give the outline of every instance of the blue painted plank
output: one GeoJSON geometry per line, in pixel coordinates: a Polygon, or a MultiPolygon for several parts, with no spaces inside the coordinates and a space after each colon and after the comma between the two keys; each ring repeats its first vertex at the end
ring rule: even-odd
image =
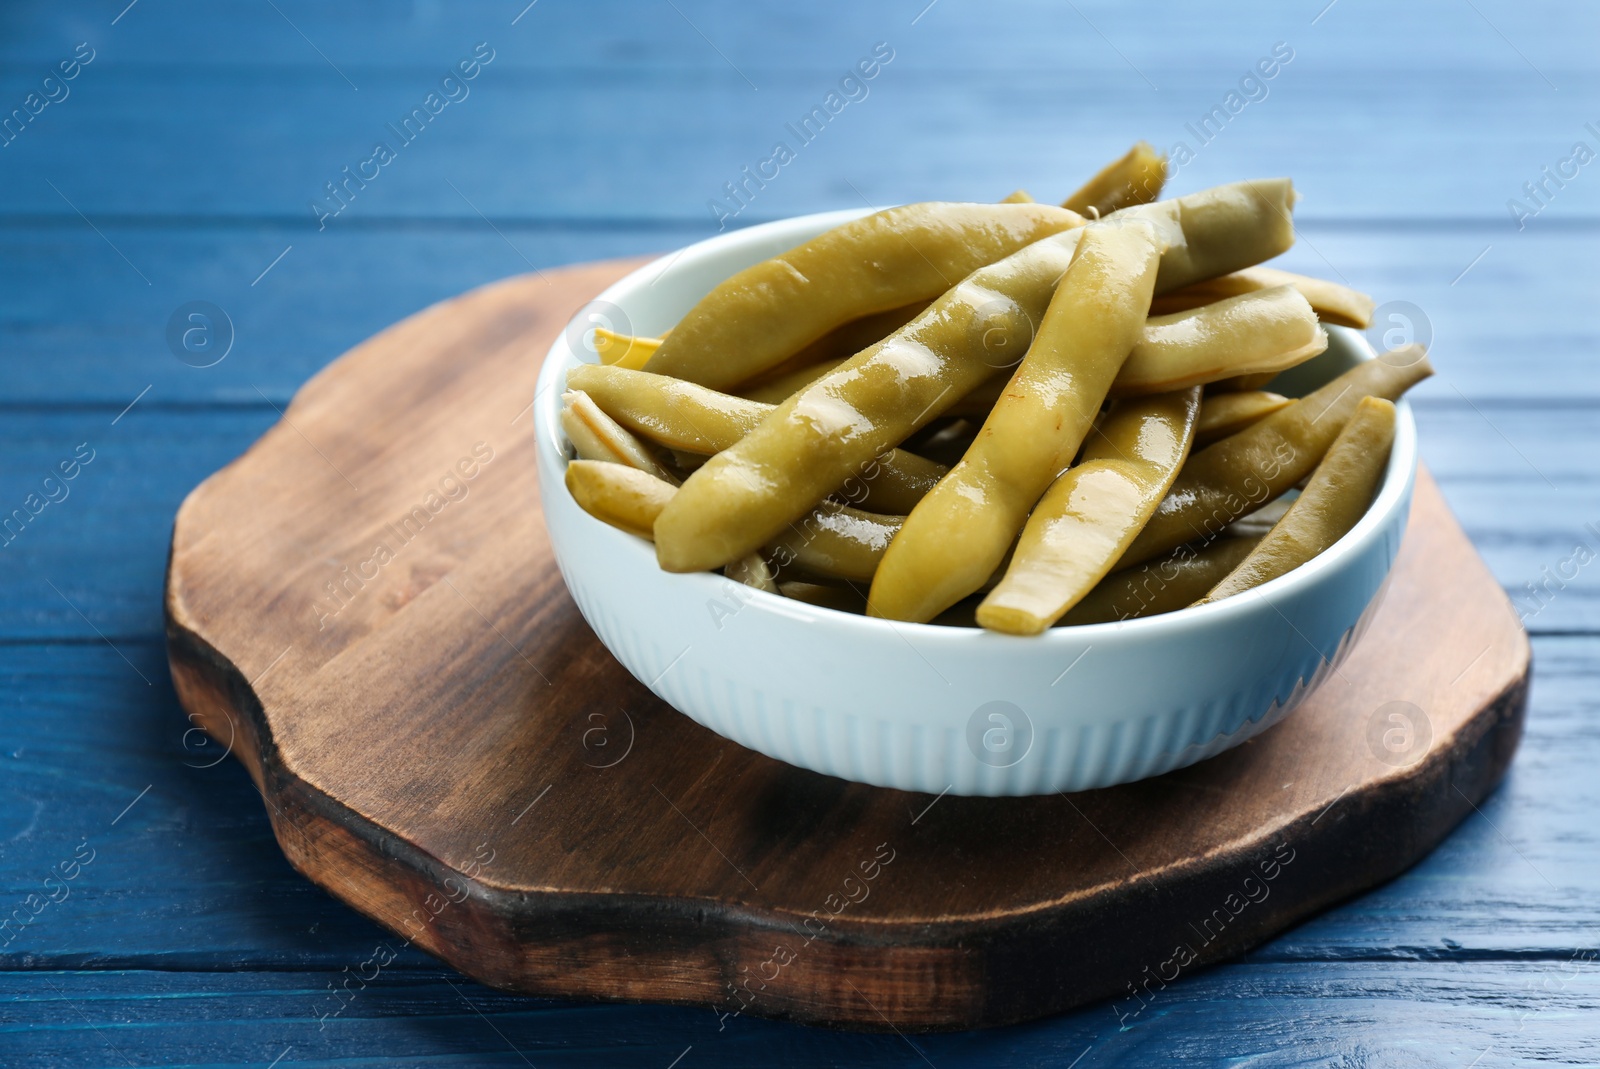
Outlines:
{"type": "MultiPolygon", "coordinates": [[[[484,223],[348,229],[327,232],[266,225],[187,229],[135,226],[101,226],[106,240],[77,219],[60,226],[0,225],[0,333],[8,359],[0,373],[6,403],[92,402],[118,410],[148,385],[151,403],[232,402],[260,405],[262,393],[281,406],[301,383],[337,355],[397,320],[439,300],[508,275],[578,261],[667,251],[714,233],[711,226],[551,227],[484,223]],[[221,363],[200,370],[177,358],[166,334],[174,312],[190,301],[207,301],[225,310],[234,331],[233,349],[221,363]]],[[[1416,396],[1460,403],[1544,399],[1600,401],[1600,325],[1591,314],[1594,231],[1543,229],[1505,238],[1492,226],[1430,228],[1307,225],[1283,265],[1364,288],[1387,306],[1373,340],[1429,337],[1440,376],[1420,388],[1416,396]]]]}
{"type": "MultiPolygon", "coordinates": [[[[168,969],[333,968],[365,960],[377,940],[391,937],[296,874],[276,846],[262,800],[237,760],[196,730],[175,701],[160,642],[117,639],[115,649],[96,637],[88,644],[0,647],[0,904],[0,970],[121,966],[168,969]],[[45,904],[29,895],[58,899],[45,904]]],[[[437,964],[416,950],[399,953],[394,969],[437,964]]]]}
{"type": "Polygon", "coordinates": [[[331,87],[344,85],[316,47],[343,69],[427,65],[435,60],[444,34],[496,33],[530,42],[524,65],[538,70],[626,66],[655,70],[718,69],[728,72],[815,66],[833,61],[837,49],[868,37],[898,34],[915,42],[928,65],[998,74],[1061,65],[1063,38],[1087,37],[1097,44],[1083,56],[1135,79],[1134,63],[1157,80],[1164,69],[1230,61],[1243,42],[1279,29],[1304,42],[1367,64],[1457,73],[1473,62],[1488,70],[1520,70],[1536,85],[1542,70],[1587,66],[1590,57],[1584,31],[1594,28],[1594,13],[1552,0],[1474,0],[1480,15],[1444,0],[1389,6],[1378,0],[1341,0],[1335,10],[1325,3],[1286,7],[1271,0],[1240,0],[1223,8],[1202,9],[1170,1],[1134,7],[1111,0],[1081,0],[1068,9],[1050,0],[1007,0],[981,6],[915,0],[873,5],[832,2],[764,9],[730,0],[677,0],[674,6],[597,0],[581,5],[474,0],[443,3],[321,5],[312,0],[275,0],[275,5],[240,5],[221,12],[203,0],[175,0],[133,8],[114,24],[128,0],[63,5],[41,0],[17,0],[7,6],[0,64],[49,63],[61,48],[89,36],[115,41],[144,62],[199,68],[260,64],[321,70],[331,87]]]}
{"type": "MultiPolygon", "coordinates": [[[[1197,154],[1172,183],[1178,193],[1238,178],[1291,174],[1310,196],[1303,208],[1311,219],[1478,218],[1517,232],[1505,204],[1582,139],[1600,147],[1583,125],[1600,115],[1600,79],[1589,68],[1559,73],[1566,91],[1554,94],[1522,70],[1475,72],[1469,81],[1405,67],[1354,66],[1350,57],[1306,52],[1274,78],[1272,93],[1204,144],[1189,131],[1278,40],[1271,31],[1240,45],[1224,71],[1183,67],[1161,71],[1162,92],[1153,92],[1130,72],[1081,62],[1084,52],[1105,48],[1099,39],[1064,26],[1057,66],[1013,72],[995,89],[995,75],[901,65],[901,53],[871,81],[869,95],[839,112],[814,139],[791,130],[877,40],[867,36],[823,70],[762,72],[759,94],[726,68],[671,75],[626,69],[524,74],[493,62],[412,141],[391,129],[438,87],[438,69],[373,70],[355,94],[317,74],[261,67],[197,69],[90,64],[70,97],[45,109],[7,149],[0,190],[6,213],[57,218],[155,216],[181,223],[196,216],[272,217],[310,224],[338,206],[327,191],[386,144],[394,159],[369,165],[342,195],[350,205],[327,224],[407,216],[706,220],[708,205],[784,143],[794,158],[748,188],[749,210],[769,217],[904,199],[993,199],[1022,184],[1056,200],[1137,137],[1170,149],[1181,141],[1197,154]]],[[[1600,183],[1579,170],[1530,226],[1600,215],[1600,183]]],[[[0,100],[22,101],[40,78],[21,72],[0,73],[0,100]]],[[[476,37],[440,41],[439,69],[469,55],[476,37]]]]}
{"type": "MultiPolygon", "coordinates": [[[[1,958],[0,1061],[9,1064],[312,1064],[526,1064],[706,1064],[926,1064],[1093,1064],[1444,1064],[1584,1062],[1593,1046],[1593,966],[1572,959],[1592,931],[1594,638],[1540,639],[1531,733],[1507,786],[1436,853],[1403,879],[1285,935],[1238,966],[1197,975],[1123,1033],[1106,1007],[1019,1030],[920,1042],[738,1022],[720,1035],[704,1011],[565,1006],[488,993],[407,954],[327,1030],[302,1006],[382,934],[292,874],[272,845],[254,793],[236,765],[183,745],[185,727],[161,675],[159,577],[172,510],[188,487],[254,440],[292,389],[339,352],[407,312],[496,276],[563,262],[670,247],[712,229],[706,204],[878,39],[892,44],[894,62],[738,216],[737,223],[829,207],[930,197],[990,197],[1019,184],[1052,194],[1141,135],[1168,147],[1278,39],[1292,43],[1296,59],[1179,177],[1179,189],[1266,171],[1296,175],[1311,224],[1291,263],[1420,306],[1434,329],[1441,377],[1419,391],[1425,452],[1495,572],[1513,591],[1563,565],[1591,523],[1595,336],[1588,281],[1599,186],[1579,176],[1519,233],[1504,202],[1566,153],[1600,111],[1590,49],[1600,12],[1551,3],[1231,5],[1005,4],[808,5],[779,11],[739,3],[353,6],[110,3],[8,5],[0,15],[0,107],[11,109],[77,41],[92,41],[97,58],[0,157],[1,508],[14,507],[83,441],[96,457],[0,557],[0,763],[0,888],[21,899],[80,843],[100,850],[73,890],[1,958]],[[461,100],[318,234],[307,201],[480,39],[497,57],[461,100]],[[174,306],[212,299],[236,318],[238,348],[205,371],[179,364],[162,338],[174,306]],[[324,972],[44,972],[124,965],[144,970],[320,969],[324,972]],[[288,244],[297,246],[253,287],[248,284],[288,244]],[[80,207],[133,264],[93,233],[80,207]]],[[[1587,568],[1529,620],[1537,630],[1595,629],[1600,592],[1587,568]]]]}
{"type": "Polygon", "coordinates": [[[1534,639],[1534,677],[1524,738],[1505,783],[1432,854],[1398,879],[1287,932],[1250,955],[1253,961],[1302,961],[1330,959],[1486,961],[1520,957],[1561,959],[1572,949],[1596,946],[1593,923],[1579,916],[1599,875],[1578,871],[1579,857],[1600,858],[1600,838],[1593,827],[1594,794],[1592,770],[1600,751],[1600,640],[1590,637],[1549,637],[1534,639]]]}
{"type": "MultiPolygon", "coordinates": [[[[1056,194],[1136,136],[1197,151],[1180,187],[1263,171],[1295,174],[1314,195],[1312,214],[1392,218],[1460,216],[1506,221],[1505,201],[1565,155],[1597,113],[1600,89],[1584,46],[1600,15],[1543,4],[1544,18],[1503,3],[1412,5],[1402,14],[1374,0],[1347,0],[1313,25],[1304,13],[1258,2],[1227,11],[1169,4],[1150,34],[1148,13],[1127,5],[941,5],[912,25],[912,9],[855,10],[835,4],[784,16],[738,4],[593,8],[534,7],[516,27],[499,7],[396,18],[298,8],[218,9],[202,5],[136,9],[114,27],[83,12],[34,15],[17,61],[0,70],[0,100],[23,101],[80,35],[97,57],[6,151],[0,198],[10,212],[74,215],[47,179],[89,215],[157,213],[180,220],[219,212],[307,217],[307,205],[346,164],[353,166],[481,40],[496,57],[415,144],[404,147],[349,210],[352,216],[476,214],[445,178],[491,216],[705,218],[705,202],[786,138],[799,156],[757,200],[769,216],[897,197],[988,197],[1022,182],[1056,194]],[[879,40],[895,57],[814,141],[802,146],[784,127],[818,104],[879,40]],[[1186,128],[1225,99],[1280,40],[1295,56],[1207,145],[1186,128]]],[[[1557,195],[1550,218],[1597,214],[1597,185],[1577,180],[1557,195]]]]}
{"type": "MultiPolygon", "coordinates": [[[[289,868],[272,839],[263,805],[238,762],[191,730],[170,689],[159,643],[119,641],[116,650],[96,639],[86,643],[0,645],[0,917],[41,907],[26,925],[0,928],[0,972],[49,969],[336,970],[365,960],[384,932],[325,895],[289,868]],[[50,874],[92,853],[92,859],[62,891],[50,874]],[[53,890],[63,900],[43,907],[27,898],[53,890]]],[[[1600,637],[1538,639],[1537,674],[1525,741],[1507,782],[1434,853],[1395,882],[1310,921],[1253,953],[1258,962],[1433,959],[1461,963],[1529,957],[1557,960],[1592,944],[1600,913],[1591,890],[1600,876],[1600,836],[1592,819],[1592,770],[1600,760],[1600,637]]],[[[431,960],[411,951],[390,967],[398,971],[428,966],[431,960]]]]}
{"type": "Polygon", "coordinates": [[[157,637],[162,633],[161,594],[173,515],[188,490],[244,449],[278,418],[271,407],[215,412],[164,412],[136,407],[124,415],[102,408],[42,415],[17,411],[0,420],[0,439],[6,442],[0,461],[0,515],[13,521],[9,529],[0,526],[0,598],[4,598],[0,636],[157,637]]]}
{"type": "Polygon", "coordinates": [[[127,227],[101,228],[114,247],[80,223],[78,228],[0,228],[0,328],[9,361],[0,373],[6,403],[91,402],[119,410],[148,385],[150,404],[201,403],[284,404],[303,382],[338,355],[389,325],[436,302],[497,279],[563,263],[663,251],[697,239],[698,233],[681,229],[613,230],[494,228],[479,219],[459,227],[318,233],[270,227],[214,231],[127,227]],[[231,328],[232,346],[220,363],[208,366],[220,353],[194,355],[169,339],[169,325],[181,308],[199,300],[222,309],[215,335],[222,340],[231,328]]]}
{"type": "Polygon", "coordinates": [[[806,1066],[1065,1067],[1080,1058],[1083,1066],[1467,1066],[1490,1051],[1494,1066],[1591,1065],[1600,992],[1594,959],[1481,963],[1330,963],[1311,970],[1299,965],[1235,965],[1212,969],[1169,986],[1123,1028],[1109,1003],[1043,1022],[997,1031],[920,1036],[851,1034],[748,1019],[720,1024],[710,1009],[600,1007],[527,1000],[461,983],[444,974],[382,974],[350,998],[342,1016],[318,1022],[343,974],[57,973],[0,977],[0,1036],[13,1069],[56,1069],[69,1066],[266,1066],[403,1066],[806,1066]]]}

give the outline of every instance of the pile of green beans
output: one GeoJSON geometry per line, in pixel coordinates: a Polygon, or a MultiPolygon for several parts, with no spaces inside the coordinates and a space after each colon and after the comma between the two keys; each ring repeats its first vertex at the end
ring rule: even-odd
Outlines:
{"type": "Polygon", "coordinates": [[[1296,568],[1344,536],[1367,510],[1386,469],[1398,397],[1432,372],[1424,353],[1410,346],[1361,364],[1298,400],[1263,390],[1269,379],[1326,349],[1325,323],[1367,326],[1374,302],[1352,288],[1260,265],[1292,246],[1295,191],[1287,178],[1241,182],[1161,201],[1166,160],[1142,142],[1054,208],[1019,190],[997,204],[923,203],[871,213],[721,282],[662,337],[597,337],[601,362],[569,372],[560,423],[573,452],[566,485],[592,516],[654,544],[659,566],[673,572],[716,570],[774,596],[911,623],[962,621],[1007,634],[1140,617],[1233,596],[1296,568]],[[1257,512],[1280,497],[1291,503],[1264,533],[1257,512]]]}

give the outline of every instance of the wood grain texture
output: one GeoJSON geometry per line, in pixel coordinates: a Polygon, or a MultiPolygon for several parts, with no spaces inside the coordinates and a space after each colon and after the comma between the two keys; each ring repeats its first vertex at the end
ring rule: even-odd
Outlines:
{"type": "MultiPolygon", "coordinates": [[[[95,636],[88,643],[0,644],[0,752],[7,774],[0,778],[0,897],[16,905],[84,838],[100,855],[62,910],[50,909],[0,950],[0,972],[18,970],[333,971],[365,961],[378,939],[397,940],[293,871],[274,842],[266,808],[242,765],[187,721],[166,678],[164,642],[117,639],[115,650],[95,636]],[[151,788],[113,827],[111,823],[147,786],[151,788]]],[[[1586,792],[1600,754],[1600,725],[1594,715],[1600,638],[1547,636],[1533,641],[1537,669],[1524,737],[1506,782],[1456,832],[1404,876],[1299,925],[1247,955],[1246,963],[1363,962],[1378,983],[1387,961],[1430,960],[1468,971],[1487,960],[1563,961],[1588,944],[1588,933],[1600,925],[1600,903],[1586,891],[1600,876],[1600,837],[1586,792]]],[[[436,961],[412,951],[384,971],[387,979],[436,961]]],[[[1081,1012],[1111,1017],[1104,1004],[1081,1012]]],[[[624,1019],[632,1010],[616,1006],[607,1012],[624,1019]]]]}
{"type": "Polygon", "coordinates": [[[1587,567],[1530,623],[1537,662],[1525,738],[1507,781],[1436,850],[1400,878],[1301,924],[1241,959],[1175,984],[1166,1008],[1123,1033],[1106,1003],[1007,1031],[920,1037],[848,1034],[688,1009],[536,1000],[485,990],[408,950],[325,1028],[312,1015],[387,933],[289,869],[243,766],[198,743],[166,679],[160,597],[171,518],[185,493],[265,431],[296,387],[337,354],[413,310],[517,270],[676,247],[714,229],[703,205],[872,40],[892,42],[896,63],[737,223],[876,200],[1055,189],[1142,136],[1162,141],[1214,104],[1273,40],[1292,43],[1296,62],[1182,178],[1198,184],[1269,171],[1293,174],[1307,194],[1299,268],[1419,305],[1433,321],[1438,376],[1421,391],[1460,414],[1419,412],[1426,460],[1484,559],[1512,593],[1567,557],[1600,513],[1582,460],[1596,420],[1591,252],[1600,186],[1588,169],[1522,232],[1504,206],[1600,114],[1591,52],[1596,13],[1551,0],[1283,5],[1257,0],[1219,7],[1030,0],[993,4],[886,5],[755,6],[726,0],[559,5],[491,0],[343,8],[296,0],[240,5],[14,1],[0,13],[0,86],[11,109],[80,40],[100,57],[4,156],[0,177],[0,499],[14,507],[62,453],[87,437],[101,458],[0,563],[0,890],[14,909],[84,836],[101,852],[66,903],[49,908],[0,954],[0,1062],[23,1069],[81,1069],[84,1065],[375,1066],[992,1066],[1141,1065],[1543,1066],[1593,1064],[1600,974],[1592,960],[1600,850],[1593,769],[1600,760],[1600,579],[1587,567]],[[478,39],[500,52],[467,101],[321,234],[304,202],[478,39]],[[174,361],[161,334],[174,307],[193,298],[217,301],[239,326],[234,355],[203,372],[174,361]],[[359,84],[355,94],[318,50],[359,84]]]}
{"type": "Polygon", "coordinates": [[[1518,622],[1426,476],[1384,604],[1343,670],[1282,726],[1210,762],[1156,780],[1078,795],[1015,800],[933,798],[863,787],[784,766],[720,739],[655,700],[600,648],[564,592],[537,515],[528,415],[538,363],[556,330],[629,261],[515,278],[432,308],[364,343],[307,384],[275,428],[187,499],[174,527],[167,596],[169,654],[179,698],[212,737],[230,742],[266,797],[279,843],[298,869],[395,932],[487,983],[541,994],[708,1004],[730,1014],[786,1017],[866,1029],[928,1030],[1016,1022],[1148,984],[1185,943],[1197,965],[1233,956],[1302,917],[1397,873],[1434,845],[1497,783],[1519,739],[1530,653],[1518,622]],[[1382,760],[1367,737],[1380,706],[1397,700],[1425,709],[1432,744],[1403,768],[1382,760]],[[417,504],[424,520],[381,566],[363,563],[417,504]],[[438,495],[448,473],[473,469],[453,501],[438,495]]]}

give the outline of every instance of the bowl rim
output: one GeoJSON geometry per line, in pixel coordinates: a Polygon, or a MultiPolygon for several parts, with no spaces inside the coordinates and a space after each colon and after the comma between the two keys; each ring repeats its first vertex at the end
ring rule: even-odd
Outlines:
{"type": "MultiPolygon", "coordinates": [[[[1396,433],[1381,486],[1362,518],[1332,546],[1308,562],[1241,595],[1146,617],[1087,624],[1053,626],[1040,635],[1014,636],[982,628],[888,620],[819,606],[748,587],[744,608],[839,628],[846,637],[898,637],[950,644],[978,642],[1026,642],[1044,650],[1109,640],[1156,639],[1211,622],[1220,623],[1253,613],[1259,604],[1315,585],[1327,572],[1370,548],[1382,536],[1387,520],[1409,500],[1419,457],[1413,409],[1403,396],[1397,403],[1396,433]]],[[[561,329],[544,356],[533,403],[537,454],[542,487],[550,475],[564,494],[565,440],[559,428],[559,376],[583,360],[571,343],[574,325],[585,310],[601,303],[622,308],[628,292],[737,246],[794,233],[796,244],[826,229],[882,209],[854,208],[799,215],[723,232],[656,258],[621,277],[589,300],[561,329]]],[[[568,494],[567,503],[604,531],[599,537],[616,536],[622,551],[648,558],[649,567],[684,584],[685,597],[714,597],[725,593],[728,579],[716,572],[670,573],[659,569],[652,542],[616,529],[581,511],[568,494]]],[[[1362,362],[1380,358],[1363,334],[1354,328],[1324,323],[1325,329],[1351,344],[1362,362]]]]}

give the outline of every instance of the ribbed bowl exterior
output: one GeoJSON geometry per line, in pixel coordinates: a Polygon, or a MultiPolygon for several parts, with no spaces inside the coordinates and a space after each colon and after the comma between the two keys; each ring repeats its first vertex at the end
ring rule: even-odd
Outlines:
{"type": "MultiPolygon", "coordinates": [[[[754,590],[713,574],[674,575],[658,569],[650,543],[606,526],[583,513],[564,488],[565,444],[558,428],[560,380],[584,355],[575,330],[555,344],[541,374],[535,410],[542,507],[560,569],[585,620],[628,671],[671,706],[724,737],[789,764],[855,781],[918,792],[994,796],[1084,790],[1148,777],[1202,760],[1255,735],[1288,714],[1340,664],[1370,616],[1396,554],[1409,510],[1417,458],[1414,420],[1403,403],[1387,480],[1362,523],[1316,560],[1247,594],[1208,606],[1122,623],[1053,629],[1040,637],[1018,638],[969,629],[893,623],[822,609],[754,590]]],[[[664,330],[718,280],[858,213],[834,213],[771,224],[715,238],[630,275],[598,298],[604,314],[640,332],[664,330]]],[[[1372,354],[1358,333],[1332,328],[1332,344],[1310,377],[1317,382],[1372,354]]]]}

